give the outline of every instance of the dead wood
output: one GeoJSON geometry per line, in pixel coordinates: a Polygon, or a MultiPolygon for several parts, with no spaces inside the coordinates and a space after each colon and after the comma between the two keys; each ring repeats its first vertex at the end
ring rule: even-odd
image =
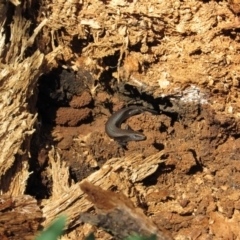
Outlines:
{"type": "Polygon", "coordinates": [[[132,235],[137,235],[147,237],[154,235],[156,235],[158,240],[171,240],[172,238],[161,231],[156,227],[150,219],[146,217],[140,209],[135,208],[133,204],[126,196],[121,193],[116,193],[109,191],[103,189],[94,185],[86,181],[82,183],[81,182],[80,186],[83,192],[88,195],[87,199],[93,203],[96,210],[96,215],[88,213],[80,213],[80,221],[87,223],[97,226],[114,235],[118,239],[123,239],[128,237],[132,235]]]}
{"type": "MultiPolygon", "coordinates": [[[[84,193],[80,188],[80,184],[74,184],[70,187],[68,181],[69,177],[68,172],[68,168],[60,163],[59,153],[54,154],[54,150],[53,148],[49,155],[51,166],[48,170],[53,177],[54,182],[52,197],[52,201],[47,204],[43,203],[43,215],[46,219],[43,225],[48,225],[56,216],[65,213],[68,217],[68,225],[72,227],[79,223],[79,218],[80,212],[88,211],[92,206],[84,195],[84,193]],[[57,156],[56,160],[54,160],[54,156],[57,156]]],[[[161,162],[165,162],[160,158],[164,155],[163,151],[144,159],[142,159],[142,155],[132,156],[122,159],[111,159],[98,171],[86,178],[86,180],[93,183],[98,186],[102,186],[106,189],[110,189],[114,186],[125,186],[124,192],[133,188],[133,184],[141,180],[154,173],[161,162]]]]}
{"type": "MultiPolygon", "coordinates": [[[[14,209],[13,203],[27,198],[26,205],[31,204],[30,212],[35,212],[39,221],[41,213],[37,211],[36,203],[31,202],[24,194],[29,176],[30,143],[37,126],[37,112],[35,104],[37,97],[37,82],[39,77],[54,67],[71,68],[77,70],[81,68],[87,69],[97,82],[102,74],[112,68],[112,75],[121,83],[127,83],[156,98],[171,96],[175,104],[172,111],[184,112],[184,104],[192,104],[196,106],[212,106],[214,115],[231,116],[231,121],[221,122],[222,117],[216,120],[221,126],[220,130],[228,126],[232,134],[222,137],[221,145],[212,148],[224,150],[226,159],[230,158],[237,159],[236,154],[239,150],[239,144],[236,140],[239,136],[239,76],[240,72],[239,57],[239,17],[239,1],[179,1],[172,0],[164,1],[126,1],[122,0],[104,1],[91,0],[85,1],[64,1],[48,0],[39,2],[39,8],[35,13],[32,1],[22,1],[12,0],[0,2],[0,155],[0,163],[1,191],[8,194],[5,200],[8,204],[9,209],[14,209]],[[115,66],[109,66],[102,60],[112,56],[117,60],[115,66]],[[224,142],[230,142],[229,146],[225,147],[224,142]]],[[[79,213],[88,211],[93,205],[87,201],[79,183],[73,183],[69,176],[69,169],[61,160],[58,150],[49,152],[48,176],[52,179],[52,196],[41,201],[44,220],[41,226],[46,226],[60,214],[65,213],[68,217],[67,229],[80,223],[79,213]]],[[[163,151],[143,159],[142,155],[133,154],[127,157],[109,159],[100,169],[85,179],[102,189],[116,188],[137,203],[137,184],[153,174],[160,165],[163,151]]],[[[210,230],[220,238],[234,238],[235,230],[231,230],[227,237],[217,230],[228,224],[229,230],[233,225],[238,227],[239,207],[237,193],[225,194],[213,192],[213,199],[221,199],[224,194],[236,201],[234,207],[228,208],[228,204],[218,203],[219,212],[215,212],[216,206],[212,199],[210,218],[204,219],[203,224],[211,222],[210,230]],[[233,216],[233,220],[226,219],[221,215],[233,216]]],[[[35,218],[26,218],[32,227],[20,229],[22,216],[17,217],[3,207],[0,217],[4,217],[4,221],[13,217],[15,222],[1,227],[2,234],[19,231],[22,235],[31,236],[38,227],[35,218]]],[[[204,157],[208,143],[199,152],[195,150],[181,156],[186,166],[191,166],[204,157]]],[[[170,213],[196,214],[196,206],[190,204],[186,209],[181,209],[190,202],[184,197],[181,206],[169,203],[170,213]]],[[[223,170],[203,164],[207,173],[207,179],[213,180],[212,174],[223,170]]],[[[218,189],[225,191],[228,181],[219,178],[219,185],[207,189],[218,189]]],[[[184,236],[207,236],[198,228],[195,232],[188,229],[184,236]]],[[[93,85],[89,83],[88,87],[94,99],[99,84],[93,85]]],[[[208,135],[218,135],[215,127],[205,131],[204,140],[208,135]]],[[[170,219],[165,205],[159,207],[161,214],[170,219]]],[[[201,215],[199,219],[205,214],[204,209],[208,208],[207,202],[199,211],[201,215]]],[[[236,183],[230,183],[232,192],[240,187],[236,183]]],[[[230,174],[239,170],[237,165],[229,170],[230,174]]],[[[181,225],[183,218],[178,218],[176,226],[181,225]]],[[[20,204],[17,209],[21,214],[20,207],[24,210],[25,205],[20,204]]],[[[94,157],[89,153],[88,158],[94,161],[94,157]]],[[[175,150],[180,154],[181,146],[175,150]]],[[[85,236],[82,230],[81,237],[85,236]]],[[[163,191],[168,196],[172,195],[163,191]]]]}
{"type": "Polygon", "coordinates": [[[31,196],[23,195],[16,197],[12,197],[8,195],[1,195],[0,198],[0,238],[3,239],[12,239],[10,240],[25,239],[23,240],[33,239],[36,233],[40,227],[40,223],[42,220],[42,213],[38,205],[36,200],[31,196]]]}

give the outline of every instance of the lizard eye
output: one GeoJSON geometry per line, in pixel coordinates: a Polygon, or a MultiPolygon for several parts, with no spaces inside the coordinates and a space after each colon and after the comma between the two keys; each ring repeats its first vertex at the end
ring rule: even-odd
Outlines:
{"type": "Polygon", "coordinates": [[[134,140],[138,141],[136,140],[144,140],[147,138],[143,135],[139,134],[133,134],[132,138],[133,136],[134,140]]]}

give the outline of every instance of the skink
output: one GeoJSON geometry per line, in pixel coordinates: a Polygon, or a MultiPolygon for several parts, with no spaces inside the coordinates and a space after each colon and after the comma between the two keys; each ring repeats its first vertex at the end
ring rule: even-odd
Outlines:
{"type": "Polygon", "coordinates": [[[108,136],[119,142],[119,143],[123,145],[127,143],[125,142],[132,141],[139,141],[144,140],[147,138],[142,133],[134,131],[131,129],[122,129],[120,128],[123,121],[124,121],[134,115],[140,114],[141,113],[145,111],[148,111],[155,114],[158,113],[155,111],[147,108],[136,106],[129,106],[131,107],[124,108],[116,112],[110,117],[106,123],[105,128],[105,130],[108,136]]]}

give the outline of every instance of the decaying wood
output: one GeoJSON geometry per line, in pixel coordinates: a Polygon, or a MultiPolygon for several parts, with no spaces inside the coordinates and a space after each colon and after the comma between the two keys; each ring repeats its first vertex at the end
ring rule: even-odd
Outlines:
{"type": "Polygon", "coordinates": [[[29,239],[33,239],[37,230],[39,229],[42,218],[42,213],[38,205],[36,200],[31,196],[23,195],[16,197],[12,197],[8,195],[1,195],[0,198],[0,239],[7,239],[12,240],[23,239],[25,240],[29,239]]]}
{"type": "MultiPolygon", "coordinates": [[[[34,109],[37,97],[35,92],[38,78],[42,73],[41,67],[44,63],[44,55],[37,50],[30,56],[26,58],[24,57],[27,48],[32,46],[37,35],[46,23],[46,19],[34,30],[32,36],[29,35],[29,29],[31,25],[31,21],[26,20],[22,15],[22,8],[16,7],[11,26],[11,41],[5,45],[6,37],[4,30],[4,22],[1,23],[1,34],[0,51],[3,62],[0,65],[0,81],[1,85],[0,90],[1,94],[0,101],[0,120],[1,124],[0,133],[0,146],[1,150],[0,161],[1,190],[15,196],[24,193],[29,174],[28,167],[28,160],[30,156],[30,145],[31,135],[34,133],[37,116],[35,109],[34,109]]],[[[57,52],[51,54],[56,56],[57,52]]]]}
{"type": "MultiPolygon", "coordinates": [[[[49,224],[56,216],[65,213],[68,217],[68,225],[73,226],[79,223],[79,216],[80,212],[87,212],[93,205],[86,198],[85,194],[80,188],[80,183],[69,186],[68,179],[68,171],[66,166],[60,164],[60,159],[59,155],[55,153],[54,149],[49,153],[49,157],[52,167],[48,169],[49,173],[55,178],[53,180],[54,184],[53,189],[59,189],[58,193],[54,191],[51,200],[52,201],[44,202],[43,211],[43,216],[46,217],[46,221],[42,224],[45,226],[49,224]]],[[[153,173],[158,165],[165,160],[160,159],[165,155],[162,151],[154,155],[143,159],[141,154],[121,159],[116,158],[108,160],[101,169],[87,177],[86,180],[97,186],[100,186],[105,189],[110,189],[115,186],[119,187],[119,190],[128,193],[132,187],[134,183],[145,178],[153,173]],[[120,188],[124,186],[124,189],[120,188]]]]}
{"type": "Polygon", "coordinates": [[[84,181],[80,186],[83,192],[88,195],[87,199],[93,203],[98,214],[94,215],[87,213],[81,213],[80,220],[97,226],[112,234],[118,239],[123,239],[128,237],[132,235],[138,235],[148,237],[156,235],[158,240],[171,240],[172,238],[159,230],[153,223],[150,219],[146,217],[140,209],[135,208],[133,204],[126,196],[121,193],[116,193],[109,191],[105,190],[86,181],[84,181]]]}
{"type": "MultiPolygon", "coordinates": [[[[0,129],[0,136],[2,140],[0,143],[1,152],[0,161],[0,175],[3,176],[6,172],[14,163],[16,154],[20,154],[20,162],[17,179],[12,179],[11,185],[16,187],[17,182],[21,184],[21,188],[13,194],[18,194],[25,192],[25,186],[24,182],[29,178],[25,174],[29,174],[28,169],[25,165],[28,164],[30,136],[33,134],[34,130],[33,126],[36,120],[37,115],[29,112],[30,106],[28,105],[28,101],[31,97],[33,89],[32,88],[36,83],[37,79],[40,74],[40,70],[39,69],[43,60],[43,56],[38,50],[32,56],[20,62],[17,61],[9,64],[1,64],[0,69],[0,78],[1,85],[0,89],[1,93],[0,110],[1,108],[0,117],[0,121],[2,125],[0,129]],[[24,141],[27,141],[26,147],[20,151],[24,141]]],[[[8,190],[13,193],[9,184],[11,183],[2,180],[1,189],[5,191],[8,190]]]]}
{"type": "MultiPolygon", "coordinates": [[[[1,183],[0,190],[9,194],[20,198],[26,189],[26,185],[29,175],[28,165],[31,137],[35,129],[34,124],[37,120],[35,105],[36,99],[34,95],[38,77],[53,67],[58,67],[58,58],[67,62],[69,60],[84,63],[97,79],[108,68],[102,62],[103,58],[118,55],[116,70],[113,74],[118,80],[141,88],[155,97],[159,97],[180,92],[184,95],[180,101],[194,100],[208,102],[208,96],[202,92],[201,88],[208,89],[213,92],[217,92],[222,99],[214,102],[213,106],[216,110],[233,116],[239,119],[239,98],[236,93],[239,86],[239,74],[240,70],[237,37],[230,32],[239,26],[239,20],[232,12],[239,13],[239,0],[219,1],[144,1],[125,1],[121,0],[107,1],[90,0],[86,1],[68,1],[48,0],[40,2],[40,6],[38,20],[34,19],[26,20],[22,15],[20,3],[26,8],[31,1],[22,1],[13,0],[0,2],[0,96],[0,171],[1,183]],[[73,37],[80,41],[91,39],[75,56],[71,48],[73,37]],[[16,7],[10,23],[6,23],[6,16],[8,7],[12,2],[16,7]],[[41,41],[31,54],[26,51],[36,40],[36,36],[40,36],[41,41]],[[46,49],[45,55],[36,48],[46,49]],[[229,31],[228,35],[223,35],[222,31],[229,31]],[[31,36],[30,27],[35,28],[31,36]],[[9,30],[10,36],[6,36],[9,30]],[[37,22],[36,26],[32,25],[37,22]]],[[[78,225],[80,212],[88,211],[92,206],[86,199],[78,184],[69,183],[68,167],[61,163],[60,157],[52,151],[49,155],[51,166],[48,171],[53,181],[52,198],[42,201],[43,214],[46,219],[43,225],[47,225],[58,215],[65,212],[68,216],[68,227],[78,225]]],[[[160,152],[143,160],[141,155],[118,159],[111,159],[97,172],[89,176],[86,180],[106,190],[116,186],[118,190],[126,193],[134,189],[133,184],[140,181],[155,172],[164,153],[160,152]]],[[[11,209],[14,200],[10,198],[6,201],[11,209]]],[[[41,214],[34,208],[30,208],[30,212],[36,212],[39,219],[41,214]]],[[[34,222],[34,227],[26,230],[31,232],[37,229],[34,222]]],[[[18,229],[20,223],[16,217],[17,228],[11,231],[18,229]]]]}

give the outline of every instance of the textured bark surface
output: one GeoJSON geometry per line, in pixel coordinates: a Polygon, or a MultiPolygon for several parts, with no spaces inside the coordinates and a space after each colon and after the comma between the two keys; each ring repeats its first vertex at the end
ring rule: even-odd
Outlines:
{"type": "Polygon", "coordinates": [[[161,231],[156,227],[150,219],[146,217],[140,209],[136,209],[131,201],[124,195],[120,193],[113,193],[113,192],[104,190],[86,181],[80,185],[83,192],[88,195],[88,200],[92,202],[96,208],[97,214],[93,215],[89,213],[82,213],[80,216],[80,220],[86,223],[89,223],[104,229],[104,230],[113,234],[115,238],[120,239],[126,238],[132,234],[136,234],[142,236],[149,237],[156,234],[158,240],[172,240],[172,238],[161,231]]]}
{"type": "Polygon", "coordinates": [[[1,239],[33,239],[40,227],[40,224],[42,220],[42,213],[36,201],[33,197],[24,195],[16,197],[11,197],[7,195],[2,195],[0,198],[1,203],[0,208],[1,213],[0,216],[0,235],[1,239]]]}

